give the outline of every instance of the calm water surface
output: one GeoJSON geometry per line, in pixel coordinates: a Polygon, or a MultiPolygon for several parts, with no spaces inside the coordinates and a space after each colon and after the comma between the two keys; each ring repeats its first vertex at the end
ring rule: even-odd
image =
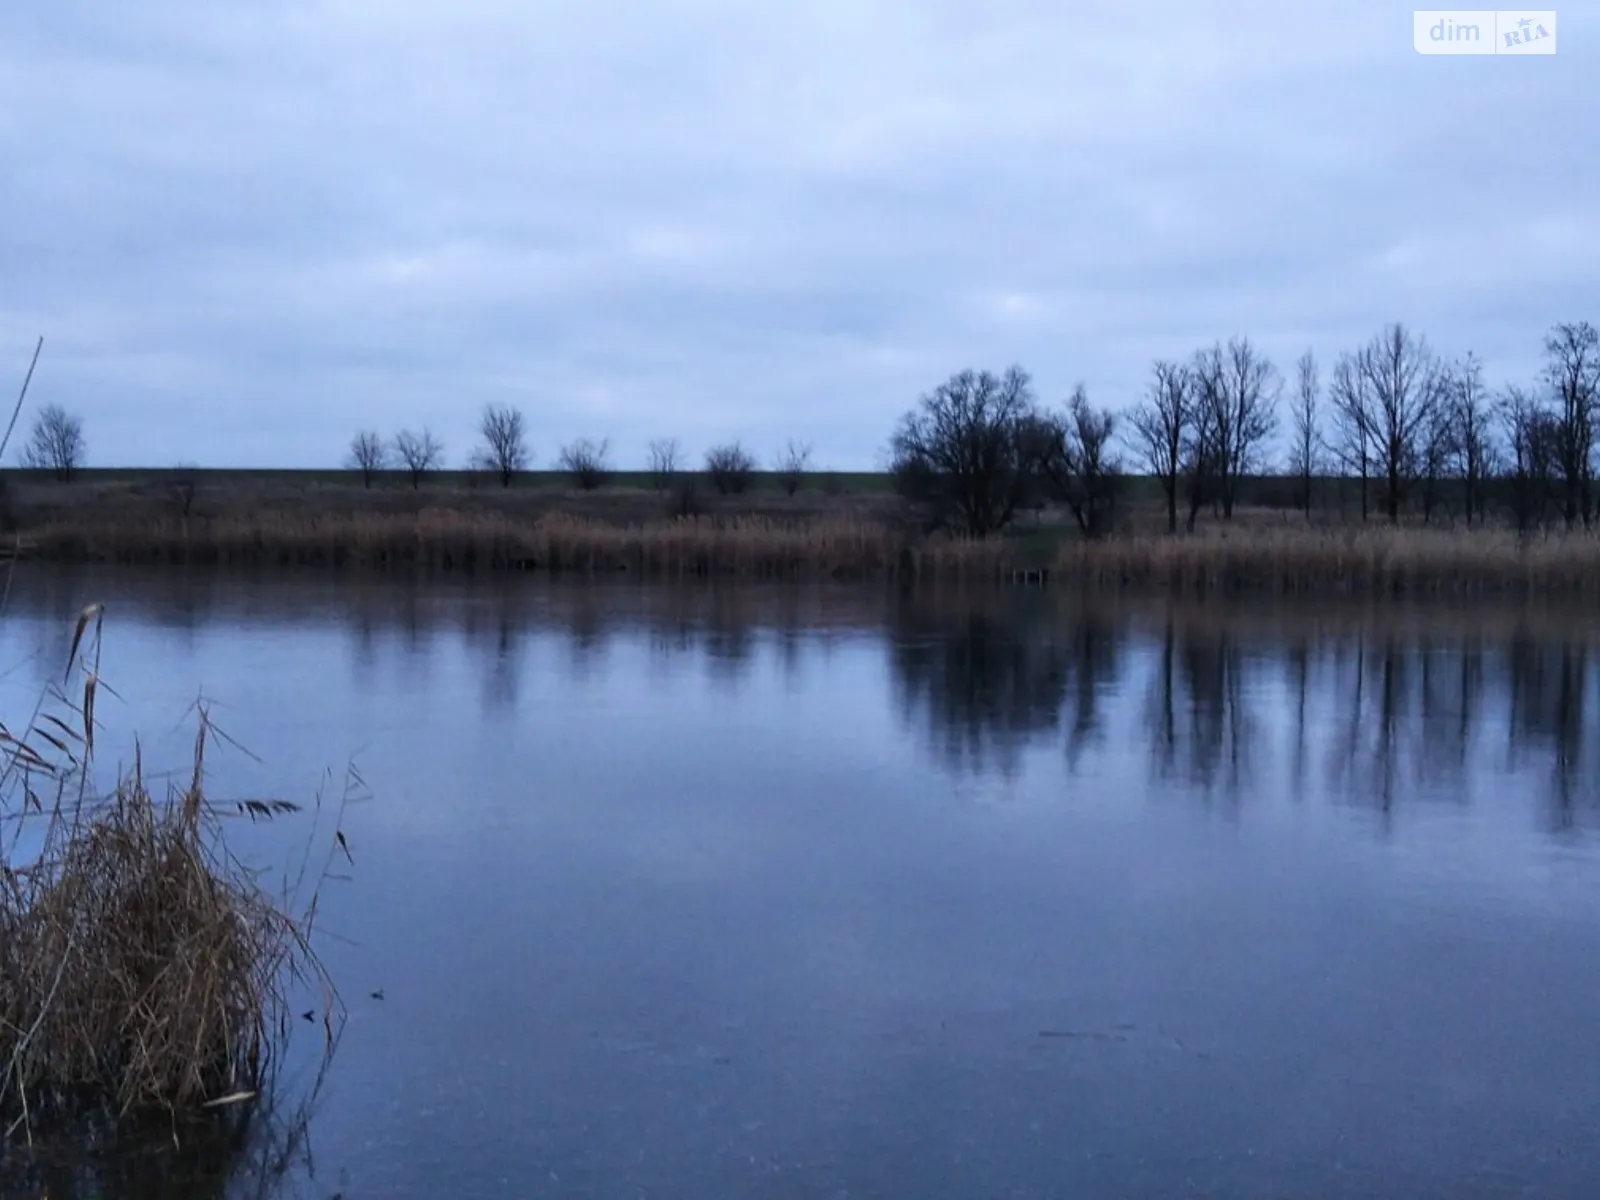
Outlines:
{"type": "MultiPolygon", "coordinates": [[[[73,615],[88,600],[108,603],[103,673],[127,703],[104,702],[102,745],[130,748],[137,732],[148,762],[182,768],[194,736],[184,710],[203,690],[220,725],[263,760],[223,752],[211,762],[213,795],[310,795],[354,757],[373,795],[343,814],[355,868],[326,888],[323,950],[352,1014],[294,1168],[266,1182],[239,1165],[232,1194],[342,1197],[1582,1197],[1600,1194],[1600,773],[1600,622],[1539,614],[1088,606],[1041,595],[897,596],[870,589],[653,588],[501,581],[364,584],[334,578],[38,571],[17,576],[0,631],[0,707],[14,713],[59,671],[73,615]]],[[[127,1166],[105,1195],[222,1196],[225,1166],[162,1152],[127,1166]]],[[[275,835],[240,827],[243,844],[272,859],[275,835]]]]}

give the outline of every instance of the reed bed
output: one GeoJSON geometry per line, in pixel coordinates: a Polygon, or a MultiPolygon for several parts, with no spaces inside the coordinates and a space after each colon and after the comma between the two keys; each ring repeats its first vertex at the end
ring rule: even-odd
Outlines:
{"type": "Polygon", "coordinates": [[[1014,578],[1041,579],[1046,564],[1053,581],[1114,591],[1382,594],[1600,594],[1600,538],[1584,533],[1542,533],[1524,537],[1508,530],[1303,526],[1278,523],[1210,527],[1189,535],[1126,533],[1088,543],[1062,527],[1048,527],[1022,538],[970,539],[919,535],[903,524],[849,513],[790,520],[756,515],[697,516],[627,523],[560,513],[526,516],[489,509],[431,507],[415,512],[315,512],[276,510],[187,519],[164,515],[95,515],[54,521],[26,531],[25,551],[46,559],[163,563],[542,571],[583,574],[631,573],[654,578],[834,579],[985,582],[1014,578]]]}
{"type": "Polygon", "coordinates": [[[655,577],[727,576],[753,578],[898,578],[999,576],[1008,558],[1000,542],[949,538],[913,539],[886,523],[845,516],[793,522],[758,516],[690,517],[627,525],[554,513],[523,521],[501,512],[430,508],[417,513],[357,513],[318,515],[270,512],[186,521],[169,517],[56,521],[28,532],[30,553],[47,559],[224,564],[333,565],[369,567],[417,566],[444,569],[533,570],[599,574],[625,571],[655,577]]]}
{"type": "MultiPolygon", "coordinates": [[[[343,1008],[309,941],[316,899],[292,912],[289,898],[274,897],[227,850],[221,824],[227,811],[212,806],[203,791],[206,746],[215,729],[202,708],[190,776],[158,798],[147,785],[139,755],[108,796],[89,792],[98,690],[99,612],[90,608],[79,621],[72,652],[84,678],[80,701],[58,690],[40,704],[22,737],[0,727],[0,956],[0,1116],[8,1142],[22,1129],[31,1143],[35,1126],[53,1127],[249,1106],[263,1093],[287,1032],[291,986],[313,984],[320,994],[325,1048],[330,1056],[343,1008]],[[77,660],[90,624],[89,662],[77,660]]],[[[272,817],[300,807],[287,801],[243,801],[229,807],[252,817],[272,817]]]]}
{"type": "Polygon", "coordinates": [[[1215,529],[1189,536],[1137,536],[1063,546],[1054,565],[1057,579],[1095,587],[1184,593],[1259,592],[1280,594],[1411,595],[1536,594],[1573,596],[1600,594],[1600,539],[1585,533],[1554,533],[1520,536],[1510,531],[1451,530],[1383,527],[1359,529],[1215,529]]]}

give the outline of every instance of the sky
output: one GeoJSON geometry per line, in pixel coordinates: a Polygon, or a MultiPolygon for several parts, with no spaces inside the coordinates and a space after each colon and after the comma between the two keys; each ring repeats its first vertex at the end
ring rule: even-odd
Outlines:
{"type": "Polygon", "coordinates": [[[0,5],[0,392],[19,386],[37,336],[46,340],[28,403],[58,403],[83,418],[91,466],[339,467],[355,430],[432,429],[454,466],[466,463],[485,404],[523,409],[537,466],[574,438],[608,439],[617,466],[642,465],[650,440],[673,435],[691,457],[734,438],[767,461],[791,438],[812,444],[818,468],[873,470],[900,414],[954,371],[1024,365],[1051,405],[1083,383],[1093,401],[1119,410],[1141,398],[1153,360],[1247,334],[1288,374],[1306,348],[1327,362],[1399,319],[1448,357],[1475,350],[1491,384],[1533,381],[1551,324],[1600,317],[1599,4],[1559,8],[1555,56],[1419,56],[1412,44],[1412,9],[1374,0],[1125,0],[1092,8],[1053,0],[740,0],[158,0],[34,0],[0,5]]]}

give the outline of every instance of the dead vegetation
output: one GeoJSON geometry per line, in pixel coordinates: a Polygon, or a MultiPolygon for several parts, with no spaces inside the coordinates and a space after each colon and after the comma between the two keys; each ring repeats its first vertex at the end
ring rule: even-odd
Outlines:
{"type": "Polygon", "coordinates": [[[1193,536],[1134,535],[1097,542],[1063,546],[1054,567],[1059,579],[1100,587],[1192,593],[1241,592],[1397,595],[1506,594],[1585,595],[1600,593],[1600,539],[1582,532],[1521,535],[1511,531],[1430,529],[1421,527],[1326,527],[1244,525],[1209,529],[1193,536]]]}
{"type": "Polygon", "coordinates": [[[1119,506],[1113,527],[1100,538],[1086,537],[1068,505],[1028,511],[1004,532],[981,538],[931,532],[914,505],[885,491],[856,490],[835,497],[814,486],[790,496],[777,487],[735,496],[695,487],[697,473],[661,476],[669,492],[620,485],[588,492],[576,487],[373,487],[237,481],[208,487],[187,513],[175,511],[155,482],[12,485],[11,494],[23,554],[48,560],[200,565],[517,570],[675,578],[709,577],[889,580],[1038,578],[1047,569],[1053,582],[1119,590],[1391,593],[1600,593],[1600,532],[1578,527],[1518,530],[1508,522],[1363,522],[1324,498],[1311,521],[1293,509],[1241,503],[1231,520],[1204,507],[1192,532],[1167,533],[1179,494],[1154,489],[1119,506]]]}
{"type": "Polygon", "coordinates": [[[1108,537],[1089,540],[1059,520],[982,539],[925,533],[906,523],[861,511],[787,519],[777,516],[705,514],[631,522],[553,512],[532,516],[492,509],[436,507],[414,512],[337,512],[319,516],[285,511],[182,519],[159,515],[63,517],[28,532],[29,552],[45,559],[236,566],[324,566],[636,575],[653,578],[704,577],[887,580],[1038,578],[1045,569],[1054,583],[1134,591],[1408,594],[1543,593],[1569,595],[1600,593],[1600,538],[1581,530],[1520,534],[1511,529],[1322,525],[1244,513],[1232,524],[1204,524],[1193,534],[1169,535],[1127,527],[1108,537]]]}
{"type": "Polygon", "coordinates": [[[72,520],[46,525],[29,534],[34,554],[49,559],[237,565],[321,565],[606,573],[627,571],[647,576],[898,578],[963,574],[997,576],[1007,552],[1002,542],[954,538],[913,539],[889,523],[847,516],[793,522],[762,516],[691,516],[631,525],[554,513],[529,520],[494,511],[435,508],[415,513],[346,514],[317,517],[264,513],[185,522],[152,518],[134,522],[72,520]]]}
{"type": "Polygon", "coordinates": [[[331,1056],[343,1019],[343,1005],[309,941],[326,864],[295,881],[309,896],[273,895],[228,851],[223,825],[230,816],[262,820],[296,811],[300,806],[283,800],[248,800],[221,807],[208,800],[203,787],[208,743],[221,734],[198,706],[193,763],[185,779],[158,792],[149,785],[139,753],[108,795],[93,792],[97,701],[108,689],[98,676],[102,613],[92,606],[78,620],[66,675],[80,686],[47,692],[19,735],[0,725],[0,1050],[0,1117],[8,1142],[47,1129],[215,1111],[232,1121],[266,1094],[289,1031],[291,991],[310,988],[320,1023],[325,1056],[331,1056]]]}

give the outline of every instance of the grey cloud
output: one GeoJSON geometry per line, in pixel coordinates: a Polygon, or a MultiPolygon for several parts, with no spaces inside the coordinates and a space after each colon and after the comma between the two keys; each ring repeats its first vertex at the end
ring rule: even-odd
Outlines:
{"type": "Polygon", "coordinates": [[[1112,405],[1138,396],[1152,358],[1246,331],[1286,367],[1307,346],[1328,358],[1398,317],[1451,353],[1476,348],[1495,380],[1531,377],[1549,324],[1587,316],[1600,240],[1594,208],[1592,44],[1600,19],[1564,10],[1554,59],[1421,58],[1410,47],[1409,14],[1318,0],[1308,5],[1136,2],[1075,16],[1044,0],[767,6],[696,0],[608,5],[477,0],[453,6],[352,0],[134,7],[98,0],[0,11],[0,148],[10,176],[0,199],[8,291],[0,302],[0,353],[22,362],[37,332],[48,337],[38,393],[84,412],[96,462],[334,464],[354,427],[431,423],[459,459],[484,402],[524,404],[542,459],[573,435],[611,436],[620,457],[638,459],[650,437],[677,433],[693,448],[738,435],[765,453],[792,434],[815,440],[822,463],[870,467],[896,417],[916,395],[961,366],[1025,362],[1049,397],[1080,381],[1112,405]]]}

